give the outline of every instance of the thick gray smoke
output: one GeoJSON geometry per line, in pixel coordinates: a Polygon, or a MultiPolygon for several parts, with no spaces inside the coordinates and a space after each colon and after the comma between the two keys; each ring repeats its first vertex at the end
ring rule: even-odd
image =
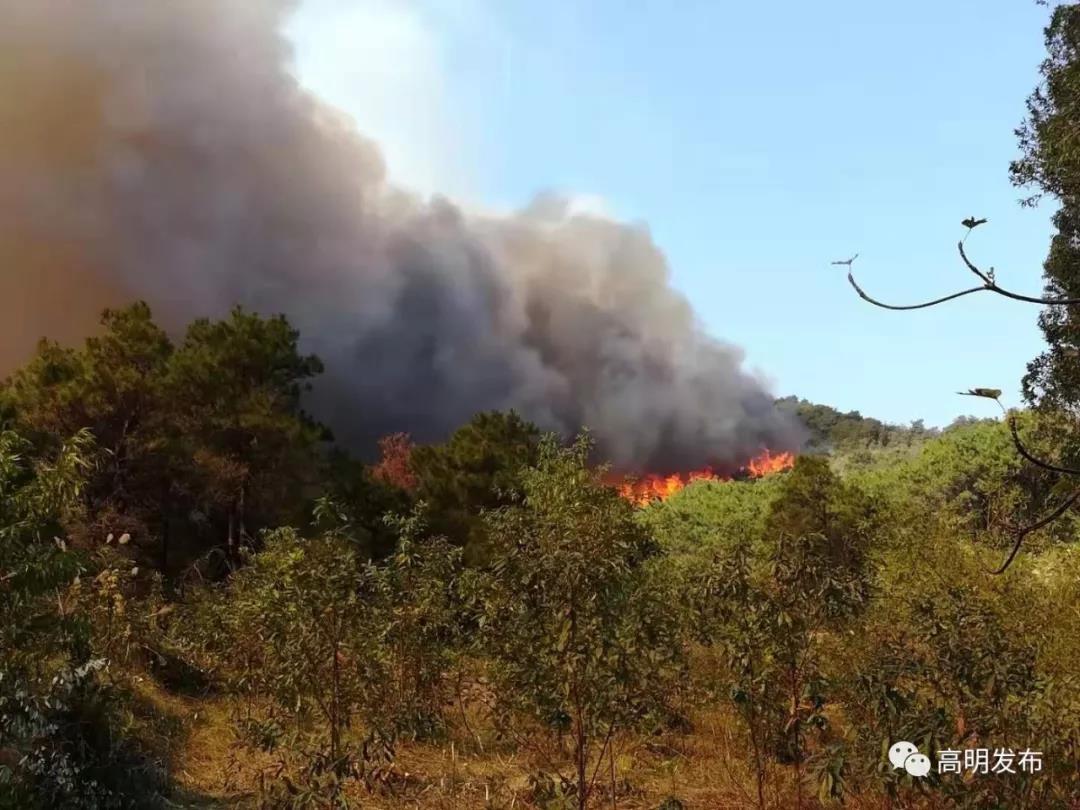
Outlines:
{"type": "Polygon", "coordinates": [[[736,465],[766,446],[790,448],[796,436],[759,380],[742,369],[742,352],[704,334],[686,300],[670,288],[665,260],[645,231],[594,217],[569,215],[565,200],[543,197],[514,217],[470,217],[445,200],[421,201],[390,185],[378,149],[298,85],[290,71],[290,49],[278,30],[292,3],[276,0],[0,0],[0,364],[10,370],[43,334],[70,340],[91,330],[101,307],[144,297],[164,323],[176,328],[195,315],[220,315],[237,302],[263,312],[286,312],[329,368],[316,393],[315,410],[347,441],[357,443],[400,429],[423,441],[440,438],[479,410],[515,408],[544,427],[568,432],[589,425],[607,456],[625,469],[690,468],[709,462],[736,465]]]}

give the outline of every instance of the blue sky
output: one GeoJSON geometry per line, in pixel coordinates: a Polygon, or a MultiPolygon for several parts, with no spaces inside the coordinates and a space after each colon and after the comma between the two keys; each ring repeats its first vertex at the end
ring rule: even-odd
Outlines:
{"type": "Polygon", "coordinates": [[[697,0],[589,0],[304,0],[287,28],[296,48],[296,72],[306,85],[349,113],[384,149],[391,178],[426,193],[440,192],[475,208],[512,210],[544,190],[561,190],[616,218],[645,223],[671,263],[673,284],[691,300],[711,334],[745,347],[748,366],[763,372],[778,395],[791,394],[900,423],[920,418],[938,426],[963,413],[992,416],[993,404],[956,397],[954,391],[974,386],[999,387],[1015,405],[1025,364],[1041,347],[1036,308],[981,294],[926,311],[893,314],[859,301],[831,260],[858,252],[857,276],[870,293],[905,304],[972,285],[954,250],[968,214],[991,219],[967,241],[972,257],[995,267],[1001,284],[1036,293],[1050,233],[1050,205],[1024,210],[1007,178],[1026,98],[1037,81],[1047,10],[1025,0],[881,3],[777,0],[768,4],[697,0]]]}

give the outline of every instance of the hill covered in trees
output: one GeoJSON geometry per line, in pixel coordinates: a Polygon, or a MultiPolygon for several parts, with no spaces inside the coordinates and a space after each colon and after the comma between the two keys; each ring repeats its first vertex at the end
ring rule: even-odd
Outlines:
{"type": "MultiPolygon", "coordinates": [[[[793,396],[776,399],[777,407],[783,412],[793,415],[805,428],[809,436],[804,449],[808,452],[829,452],[834,454],[847,452],[903,446],[908,447],[940,434],[943,430],[936,428],[927,428],[921,419],[917,419],[906,425],[889,424],[872,417],[863,416],[859,411],[842,412],[829,405],[818,404],[793,396]]],[[[945,430],[963,426],[985,420],[970,416],[961,416],[954,420],[945,430]]]]}
{"type": "MultiPolygon", "coordinates": [[[[384,438],[375,464],[352,459],[301,407],[305,388],[322,370],[287,321],[237,310],[222,321],[196,321],[175,341],[158,328],[145,304],[105,314],[100,335],[71,350],[49,342],[0,389],[0,792],[10,807],[319,806],[424,807],[808,807],[819,803],[895,801],[902,806],[1061,806],[1080,789],[1072,756],[1080,723],[1074,667],[1080,653],[1073,613],[1052,608],[1076,599],[1076,519],[1070,512],[1031,536],[1022,558],[1004,579],[989,576],[1011,545],[1015,525],[1040,517],[1059,494],[1060,476],[1024,461],[1001,420],[965,421],[939,432],[897,427],[807,402],[780,401],[804,419],[813,440],[791,470],[753,480],[700,480],[645,506],[621,496],[587,438],[546,436],[515,413],[480,413],[440,444],[416,446],[403,434],[384,438]],[[941,775],[923,782],[883,766],[881,745],[907,739],[932,755],[990,742],[1046,752],[1041,772],[973,784],[941,775]]],[[[1031,411],[1016,418],[1017,429],[1048,459],[1057,418],[1031,411]]]]}
{"type": "Polygon", "coordinates": [[[830,451],[887,447],[891,444],[904,443],[909,445],[914,441],[925,437],[933,432],[925,430],[920,419],[907,427],[887,424],[875,418],[863,416],[859,411],[842,412],[828,405],[818,404],[792,396],[777,399],[776,404],[781,411],[795,416],[806,429],[808,434],[806,449],[810,451],[830,451]]]}

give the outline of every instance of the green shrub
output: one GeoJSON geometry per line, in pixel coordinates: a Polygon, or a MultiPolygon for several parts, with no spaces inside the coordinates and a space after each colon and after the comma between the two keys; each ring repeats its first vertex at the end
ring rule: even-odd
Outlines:
{"type": "Polygon", "coordinates": [[[588,807],[597,767],[611,751],[615,731],[635,726],[654,712],[663,710],[664,696],[681,664],[677,625],[668,607],[670,596],[656,588],[651,569],[661,550],[636,519],[633,506],[600,481],[599,473],[588,466],[590,443],[584,438],[565,449],[549,438],[541,444],[538,463],[521,473],[522,493],[514,503],[489,513],[485,521],[493,559],[480,602],[483,653],[490,657],[506,729],[529,717],[558,736],[569,736],[573,765],[572,787],[578,808],[588,807]]]}

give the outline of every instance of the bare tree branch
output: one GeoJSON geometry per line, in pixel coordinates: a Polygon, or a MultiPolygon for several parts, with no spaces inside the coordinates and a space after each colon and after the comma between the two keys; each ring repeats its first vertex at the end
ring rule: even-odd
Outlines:
{"type": "Polygon", "coordinates": [[[1019,530],[1010,553],[1000,567],[992,571],[992,575],[1001,575],[1007,570],[1017,555],[1026,537],[1033,532],[1046,526],[1059,518],[1080,499],[1080,488],[1074,492],[1053,510],[1043,518],[1019,530]]]}
{"type": "Polygon", "coordinates": [[[977,268],[969,259],[964,250],[962,241],[957,244],[959,252],[966,266],[981,279],[985,282],[985,288],[1007,298],[1024,302],[1055,306],[1061,306],[1080,305],[1080,298],[1052,298],[1028,296],[1012,292],[997,285],[993,276],[993,268],[987,274],[977,268]]]}
{"type": "MultiPolygon", "coordinates": [[[[892,305],[872,298],[857,283],[850,269],[852,260],[832,264],[845,264],[849,267],[848,281],[862,299],[873,305],[890,310],[914,310],[927,308],[979,292],[991,292],[1013,300],[1049,306],[1071,306],[1080,305],[1080,298],[1061,297],[1057,298],[1028,296],[1002,288],[996,282],[993,268],[983,271],[970,260],[964,249],[964,242],[974,228],[985,223],[985,219],[971,217],[962,222],[968,229],[968,233],[956,244],[963,263],[982,283],[978,286],[963,290],[937,299],[914,305],[892,305]]],[[[1000,401],[998,389],[972,389],[968,394],[994,400],[1002,410],[1016,449],[1020,456],[1033,465],[1054,473],[1080,477],[1080,470],[1057,465],[1039,458],[1030,452],[1020,438],[1015,416],[1008,411],[1000,401]]],[[[990,573],[996,575],[1003,574],[1013,562],[1028,535],[1048,525],[1062,516],[1080,500],[1080,489],[1077,489],[1045,516],[1024,527],[1017,529],[1013,546],[1009,554],[1000,567],[990,573]]]]}
{"type": "Polygon", "coordinates": [[[861,298],[874,305],[888,310],[913,310],[927,308],[967,295],[987,290],[987,286],[980,286],[972,288],[937,299],[923,303],[911,305],[891,305],[877,300],[871,297],[861,289],[854,279],[853,274],[849,272],[848,277],[849,282],[861,298]]]}
{"type": "Polygon", "coordinates": [[[981,285],[967,289],[936,299],[922,303],[910,305],[894,305],[883,302],[869,296],[856,282],[852,272],[848,272],[848,281],[863,300],[881,308],[898,311],[914,310],[932,307],[961,297],[980,292],[991,292],[1013,300],[1051,306],[1061,306],[1080,305],[1080,298],[1054,298],[1030,296],[1013,292],[999,286],[996,282],[993,269],[984,272],[973,263],[965,253],[963,239],[956,245],[965,266],[983,282],[981,285]]]}
{"type": "MultiPolygon", "coordinates": [[[[1014,560],[1027,536],[1051,523],[1059,518],[1080,499],[1080,489],[1078,489],[1042,518],[1018,530],[1013,546],[1008,556],[999,568],[992,571],[993,576],[1003,574],[1014,560]]],[[[1019,436],[1015,415],[1006,410],[998,397],[986,397],[994,400],[1005,414],[1005,420],[1009,428],[1016,450],[1024,459],[1038,467],[1060,474],[1080,476],[1080,470],[1059,466],[1043,460],[1032,454],[1024,445],[1019,436]]]]}
{"type": "Polygon", "coordinates": [[[982,271],[969,260],[964,250],[964,246],[967,236],[960,240],[957,246],[961,257],[968,269],[984,282],[984,286],[989,287],[994,286],[995,282],[993,275],[993,267],[987,274],[982,271]]]}
{"type": "Polygon", "coordinates": [[[1062,467],[1042,460],[1032,454],[1021,442],[1016,424],[1014,415],[1007,413],[1006,420],[1009,427],[1013,440],[1014,445],[1018,452],[1023,458],[1036,466],[1052,472],[1068,475],[1080,476],[1080,469],[1062,467]]]}

